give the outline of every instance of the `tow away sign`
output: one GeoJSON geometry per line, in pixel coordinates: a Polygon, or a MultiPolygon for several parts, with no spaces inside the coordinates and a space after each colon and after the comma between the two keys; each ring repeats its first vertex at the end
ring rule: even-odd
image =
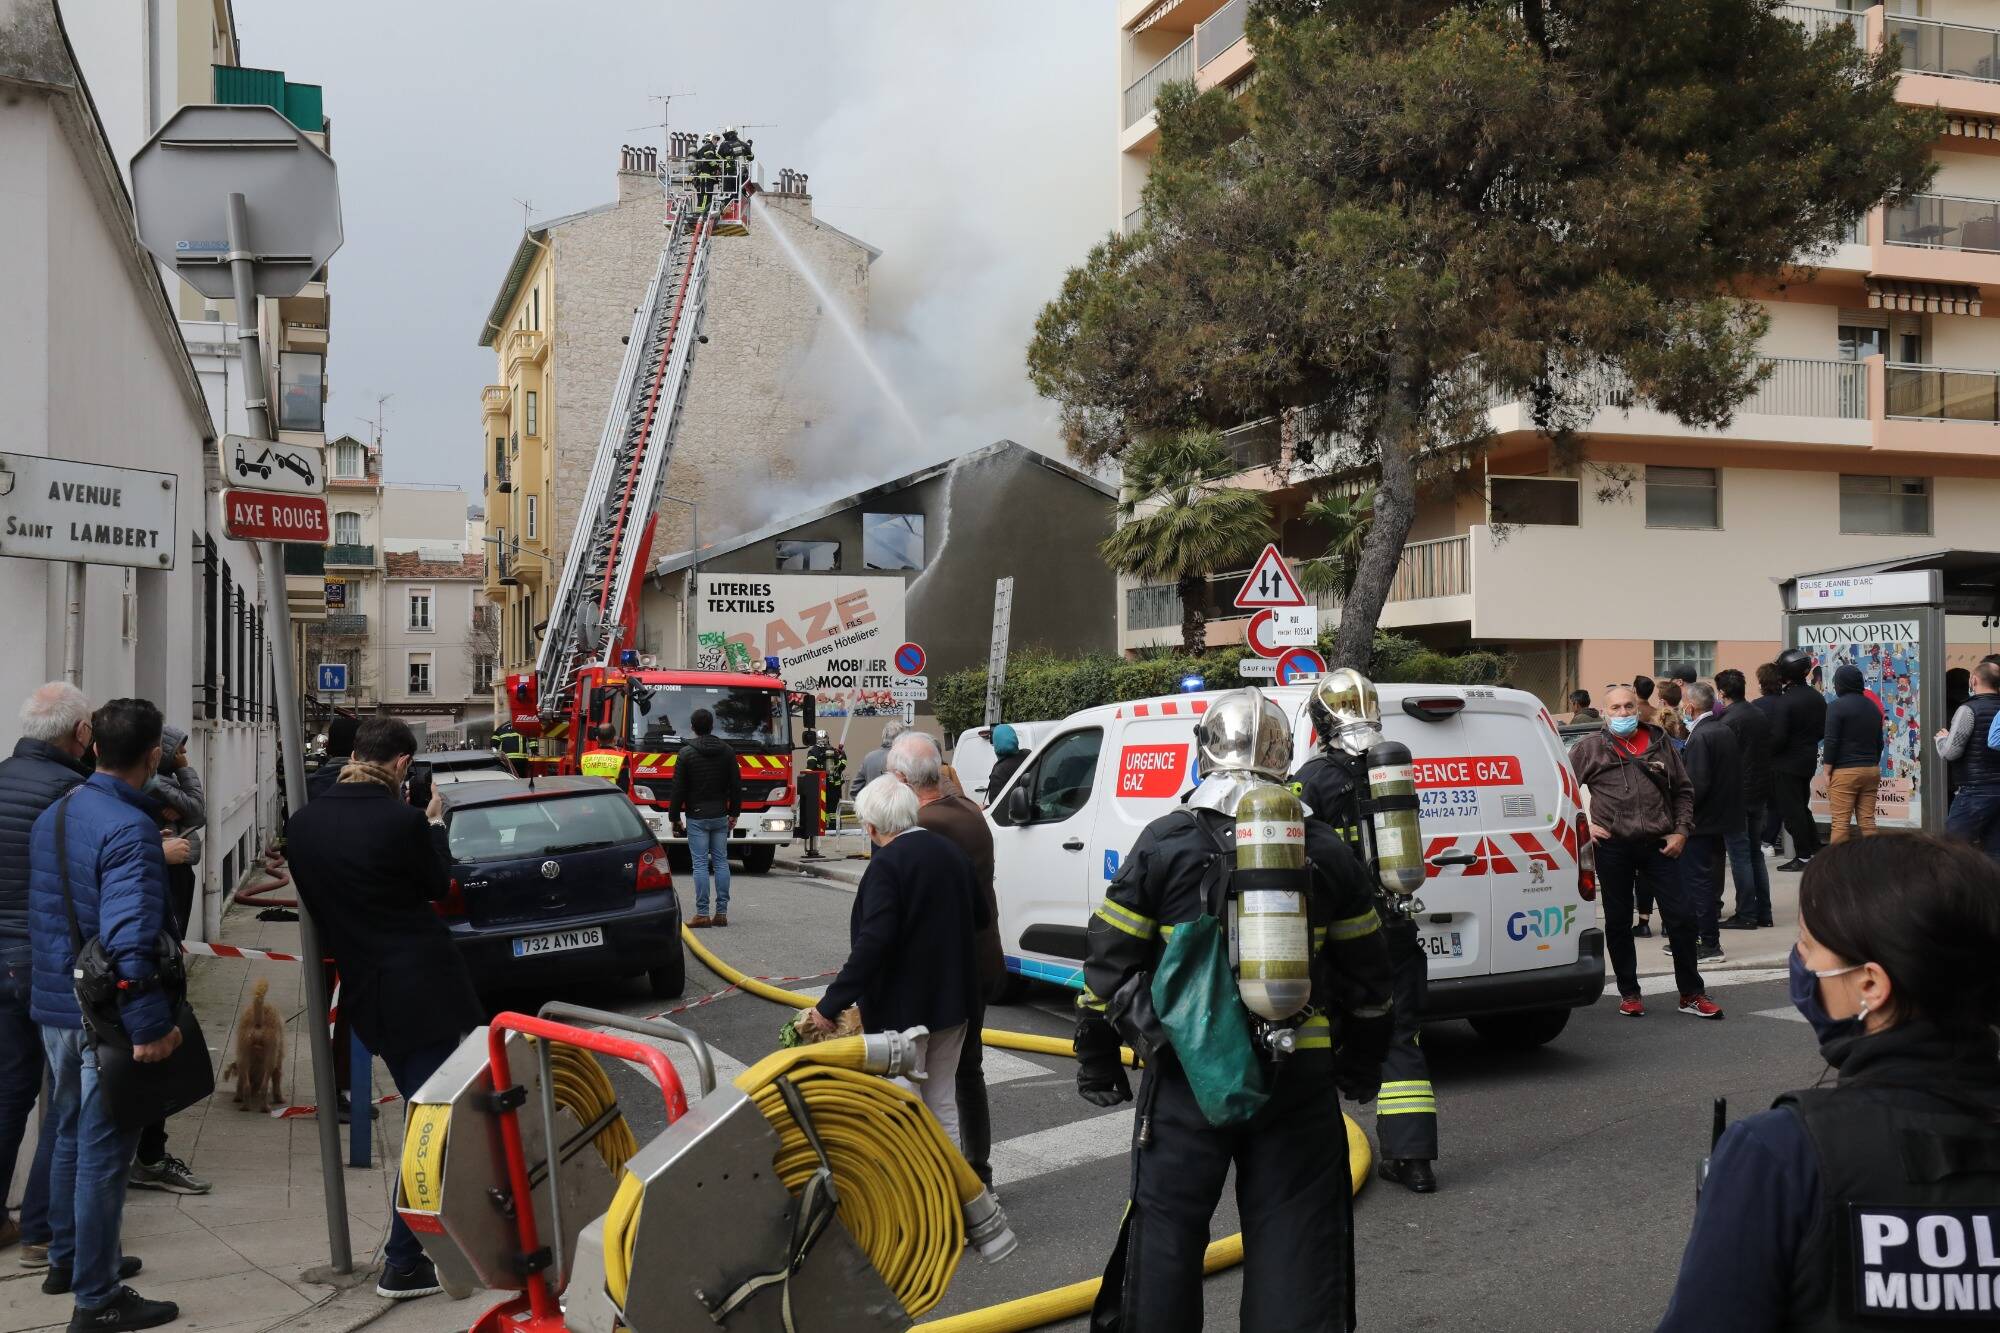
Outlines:
{"type": "Polygon", "coordinates": [[[177,478],[173,474],[77,462],[35,455],[0,453],[0,555],[148,569],[172,569],[175,563],[177,478]]]}
{"type": "Polygon", "coordinates": [[[279,495],[249,491],[225,490],[222,495],[225,533],[232,539],[289,542],[323,545],[330,540],[327,505],[323,498],[279,495]]]}

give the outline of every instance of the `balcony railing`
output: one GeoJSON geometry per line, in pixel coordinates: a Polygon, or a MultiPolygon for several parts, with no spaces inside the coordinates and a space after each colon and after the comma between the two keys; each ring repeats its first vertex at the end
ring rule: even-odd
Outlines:
{"type": "Polygon", "coordinates": [[[1196,68],[1204,67],[1244,36],[1248,5],[1248,0],[1230,0],[1208,19],[1197,25],[1194,37],[1195,44],[1194,63],[1196,68]]]}
{"type": "Polygon", "coordinates": [[[1471,591],[1470,538],[1469,533],[1405,544],[1388,597],[1391,602],[1463,595],[1471,591]]]}
{"type": "Polygon", "coordinates": [[[1273,418],[1230,429],[1223,433],[1222,440],[1238,471],[1276,467],[1282,458],[1282,430],[1279,421],[1273,418]]]}
{"type": "Polygon", "coordinates": [[[1844,26],[1849,29],[1857,46],[1866,48],[1866,28],[1860,13],[1804,4],[1787,3],[1777,6],[1776,13],[1780,16],[1801,24],[1813,36],[1830,27],[1844,26]]]}
{"type": "MultiPolygon", "coordinates": [[[[1857,420],[1865,419],[1867,413],[1865,369],[1859,362],[1803,358],[1771,358],[1766,361],[1772,372],[1735,410],[1737,415],[1777,415],[1857,420]]],[[[1573,387],[1584,404],[1596,410],[1611,409],[1628,410],[1636,404],[1631,386],[1621,373],[1604,368],[1580,377],[1573,387]]],[[[1493,388],[1489,399],[1496,408],[1518,400],[1516,394],[1493,388]]]]}
{"type": "Polygon", "coordinates": [[[1143,205],[1132,210],[1124,216],[1121,226],[1122,233],[1129,235],[1138,229],[1144,221],[1144,209],[1143,205]]]}
{"type": "Polygon", "coordinates": [[[1194,38],[1190,37],[1164,57],[1125,90],[1123,101],[1123,124],[1127,129],[1145,116],[1153,107],[1161,87],[1168,82],[1191,79],[1195,73],[1194,38]]]}
{"type": "Polygon", "coordinates": [[[488,385],[481,390],[484,413],[505,415],[509,411],[511,394],[509,386],[501,385],[488,385]]]}
{"type": "Polygon", "coordinates": [[[2000,372],[1985,370],[1964,370],[1921,365],[1893,364],[1886,365],[1886,414],[1891,418],[1903,418],[2000,423],[2000,372]]]}
{"type": "Polygon", "coordinates": [[[1903,70],[1990,82],[2000,82],[2000,30],[1941,22],[1899,15],[1884,16],[1884,39],[1899,44],[1903,70]]]}
{"type": "Polygon", "coordinates": [[[1928,248],[1989,252],[2000,252],[2000,201],[1930,194],[1915,196],[1902,204],[1884,209],[1884,239],[1891,244],[1928,248]]]}
{"type": "Polygon", "coordinates": [[[375,562],[375,548],[373,544],[334,543],[325,546],[325,565],[330,566],[373,566],[375,562]]]}
{"type": "Polygon", "coordinates": [[[320,633],[327,638],[344,638],[365,637],[367,633],[367,618],[366,613],[329,611],[320,628],[320,633]]]}

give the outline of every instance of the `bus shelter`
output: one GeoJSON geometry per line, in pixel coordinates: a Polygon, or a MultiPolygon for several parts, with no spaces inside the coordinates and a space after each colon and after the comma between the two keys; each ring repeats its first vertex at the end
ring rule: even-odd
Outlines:
{"type": "MultiPolygon", "coordinates": [[[[1950,723],[1946,673],[1955,666],[1967,667],[1992,650],[2000,630],[2000,552],[1946,550],[1800,574],[1781,582],[1781,645],[1805,649],[1818,664],[1812,681],[1831,695],[1835,668],[1849,663],[1858,667],[1883,708],[1885,740],[1877,818],[1879,826],[1943,831],[1949,797],[1946,768],[1931,738],[1950,723]]],[[[1822,821],[1829,814],[1822,783],[1816,779],[1812,809],[1822,821]]]]}

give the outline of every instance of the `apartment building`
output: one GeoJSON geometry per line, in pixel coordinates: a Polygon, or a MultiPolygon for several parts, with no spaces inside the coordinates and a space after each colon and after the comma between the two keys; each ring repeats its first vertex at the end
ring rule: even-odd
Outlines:
{"type": "MultiPolygon", "coordinates": [[[[654,150],[622,148],[612,202],[531,225],[517,245],[478,339],[496,353],[496,382],[483,388],[484,539],[490,552],[484,594],[499,607],[499,676],[531,669],[599,443],[634,313],[657,266],[664,235],[665,172],[654,150]]],[[[760,502],[801,474],[800,437],[825,410],[796,373],[827,320],[820,299],[791,266],[771,228],[777,227],[857,324],[866,317],[868,268],[877,251],[814,218],[804,176],[785,171],[746,236],[720,239],[713,247],[703,345],[690,382],[653,545],[655,554],[685,549],[695,538],[725,537],[774,511],[760,502]]],[[[642,626],[642,641],[650,651],[677,652],[671,626],[642,626]]]]}
{"type": "Polygon", "coordinates": [[[386,551],[381,614],[381,711],[418,725],[432,738],[462,739],[469,729],[491,735],[494,647],[491,627],[498,611],[483,598],[486,556],[483,552],[465,552],[454,546],[421,545],[414,549],[386,551]]]}
{"type": "MultiPolygon", "coordinates": [[[[1990,548],[2000,501],[2000,301],[1986,308],[1986,287],[2000,288],[2000,0],[1943,0],[1842,9],[1785,4],[1782,12],[1812,26],[1845,25],[1872,50],[1893,37],[1902,51],[1901,101],[1944,109],[1948,123],[1934,150],[1940,173],[1926,196],[1871,211],[1817,268],[1755,293],[1772,317],[1765,348],[1772,372],[1724,430],[1690,429],[1665,415],[1634,407],[1618,382],[1602,383],[1577,464],[1554,460],[1521,403],[1492,408],[1492,449],[1424,498],[1381,625],[1444,647],[1495,646],[1517,657],[1516,683],[1550,698],[1690,660],[1701,672],[1768,661],[1779,645],[1778,580],[1803,571],[1951,547],[1990,548]]],[[[1130,98],[1184,65],[1209,84],[1242,80],[1255,66],[1244,42],[1217,47],[1240,3],[1122,4],[1130,98]]],[[[1317,556],[1325,540],[1300,519],[1317,481],[1293,465],[1268,422],[1234,433],[1244,484],[1267,492],[1287,557],[1317,556]]],[[[1177,639],[1179,611],[1160,590],[1126,585],[1121,598],[1121,644],[1128,649],[1177,639]]],[[[1150,110],[1134,118],[1129,101],[1121,141],[1121,187],[1132,206],[1148,160],[1150,110]]],[[[1949,666],[1967,666],[1997,645],[1977,617],[1951,617],[1949,666]]],[[[1240,642],[1243,620],[1212,622],[1211,643],[1240,642]]],[[[1226,616],[1234,579],[1218,576],[1213,601],[1226,616]]]]}

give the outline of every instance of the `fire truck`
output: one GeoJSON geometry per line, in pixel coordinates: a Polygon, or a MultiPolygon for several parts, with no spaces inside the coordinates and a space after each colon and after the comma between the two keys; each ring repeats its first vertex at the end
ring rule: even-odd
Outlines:
{"type": "Polygon", "coordinates": [[[604,775],[628,791],[662,843],[677,844],[666,814],[677,751],[694,737],[689,719],[700,708],[714,717],[714,734],[735,750],[743,783],[742,812],[731,835],[731,849],[752,873],[762,873],[795,831],[793,765],[794,722],[813,727],[813,695],[789,693],[777,675],[720,670],[661,669],[637,652],[638,602],[662,491],[702,326],[713,240],[747,234],[752,183],[739,179],[732,188],[704,188],[671,161],[665,167],[665,244],[629,336],[600,442],[533,671],[506,677],[511,723],[530,742],[525,762],[533,773],[604,775]]]}

